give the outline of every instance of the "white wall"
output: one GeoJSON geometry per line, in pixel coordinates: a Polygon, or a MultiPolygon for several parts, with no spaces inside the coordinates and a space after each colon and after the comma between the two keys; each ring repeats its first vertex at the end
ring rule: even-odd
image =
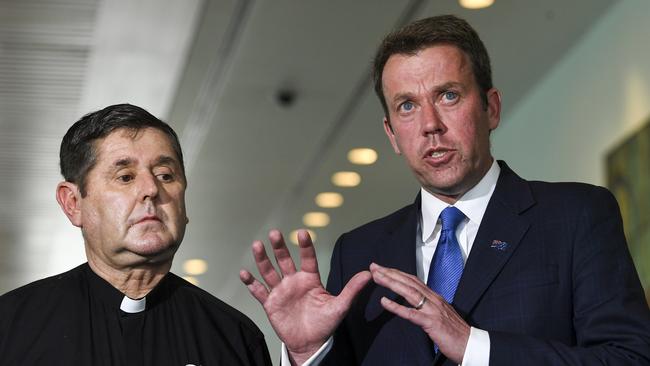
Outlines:
{"type": "Polygon", "coordinates": [[[512,168],[524,178],[557,181],[579,181],[602,185],[606,183],[604,158],[607,152],[650,118],[650,0],[624,0],[616,4],[584,35],[582,39],[549,73],[513,110],[507,111],[492,139],[494,157],[506,160],[512,168]]]}

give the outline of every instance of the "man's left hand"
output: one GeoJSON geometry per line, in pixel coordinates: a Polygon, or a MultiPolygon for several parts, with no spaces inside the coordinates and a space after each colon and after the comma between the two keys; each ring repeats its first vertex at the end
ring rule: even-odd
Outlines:
{"type": "Polygon", "coordinates": [[[398,270],[385,267],[372,263],[370,269],[374,282],[391,290],[405,299],[412,307],[403,306],[385,297],[381,299],[382,306],[387,310],[421,327],[425,331],[446,357],[456,363],[461,364],[470,333],[470,326],[462,319],[451,305],[416,277],[398,270]],[[421,308],[416,309],[419,304],[421,308]]]}

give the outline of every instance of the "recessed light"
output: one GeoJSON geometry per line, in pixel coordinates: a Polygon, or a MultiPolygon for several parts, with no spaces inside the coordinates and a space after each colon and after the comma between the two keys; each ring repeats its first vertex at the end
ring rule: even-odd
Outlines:
{"type": "Polygon", "coordinates": [[[349,151],[347,157],[350,162],[354,164],[363,165],[369,165],[375,163],[377,159],[377,152],[370,148],[356,148],[349,151]]]}
{"type": "Polygon", "coordinates": [[[354,187],[360,184],[361,180],[361,176],[358,173],[350,171],[341,171],[334,174],[331,179],[333,184],[337,186],[344,187],[354,187]]]}
{"type": "Polygon", "coordinates": [[[206,261],[201,259],[192,259],[184,261],[183,268],[186,274],[194,276],[204,274],[207,270],[208,265],[206,261]]]}
{"type": "Polygon", "coordinates": [[[328,208],[333,208],[341,206],[345,200],[341,194],[334,192],[323,192],[318,194],[315,198],[315,202],[319,207],[328,208]]]}
{"type": "Polygon", "coordinates": [[[328,214],[323,212],[307,212],[303,217],[303,224],[309,227],[324,227],[328,225],[330,221],[330,218],[328,214]]]}
{"type": "MultiPolygon", "coordinates": [[[[289,235],[289,236],[290,241],[295,245],[299,245],[298,240],[297,233],[298,235],[298,230],[293,230],[289,235]]],[[[301,229],[307,231],[312,241],[312,243],[316,241],[317,237],[316,233],[313,231],[309,229],[301,229]]]]}
{"type": "Polygon", "coordinates": [[[494,0],[459,0],[459,4],[463,7],[469,9],[480,9],[488,7],[494,4],[494,0]]]}

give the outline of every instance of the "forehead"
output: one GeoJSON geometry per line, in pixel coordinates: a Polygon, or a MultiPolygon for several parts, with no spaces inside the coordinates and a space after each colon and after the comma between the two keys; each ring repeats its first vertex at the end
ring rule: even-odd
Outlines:
{"type": "Polygon", "coordinates": [[[428,81],[437,83],[458,82],[464,81],[468,77],[473,78],[471,67],[468,56],[456,46],[444,44],[440,44],[425,48],[413,54],[395,54],[390,56],[385,65],[382,76],[382,81],[385,89],[390,89],[393,84],[407,82],[417,82],[428,81]]]}
{"type": "Polygon", "coordinates": [[[104,138],[95,141],[94,146],[98,162],[111,163],[114,159],[128,157],[137,158],[144,161],[162,156],[172,157],[178,161],[178,157],[173,148],[171,140],[164,132],[154,128],[147,128],[136,130],[124,128],[120,128],[112,132],[104,138]]]}

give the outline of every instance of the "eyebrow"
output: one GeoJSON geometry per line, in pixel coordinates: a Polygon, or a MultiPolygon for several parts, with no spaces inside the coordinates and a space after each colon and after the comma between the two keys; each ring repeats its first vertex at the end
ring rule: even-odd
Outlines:
{"type": "MultiPolygon", "coordinates": [[[[153,166],[169,165],[173,165],[177,166],[179,165],[176,159],[170,156],[165,155],[161,155],[155,159],[153,163],[153,166]]],[[[113,163],[113,168],[120,169],[126,167],[131,166],[135,164],[135,159],[129,158],[120,158],[113,163]]]]}
{"type": "Polygon", "coordinates": [[[406,100],[413,99],[414,95],[411,93],[407,93],[400,93],[396,95],[392,98],[392,102],[395,103],[400,102],[406,100]]]}
{"type": "Polygon", "coordinates": [[[458,82],[448,82],[441,85],[435,87],[434,90],[439,93],[440,92],[446,91],[453,88],[462,88],[462,84],[458,82]]]}
{"type": "MultiPolygon", "coordinates": [[[[452,82],[447,82],[440,85],[435,86],[432,90],[437,94],[448,90],[452,88],[462,88],[462,83],[451,81],[452,82]]],[[[415,98],[414,94],[409,92],[402,93],[398,93],[392,98],[392,102],[394,103],[415,98]]]]}
{"type": "Polygon", "coordinates": [[[129,158],[120,158],[113,163],[113,166],[118,169],[132,165],[133,165],[134,161],[133,159],[129,158]]]}
{"type": "Polygon", "coordinates": [[[178,160],[170,156],[165,155],[161,155],[155,160],[153,165],[155,166],[166,165],[172,165],[179,166],[178,160]]]}

